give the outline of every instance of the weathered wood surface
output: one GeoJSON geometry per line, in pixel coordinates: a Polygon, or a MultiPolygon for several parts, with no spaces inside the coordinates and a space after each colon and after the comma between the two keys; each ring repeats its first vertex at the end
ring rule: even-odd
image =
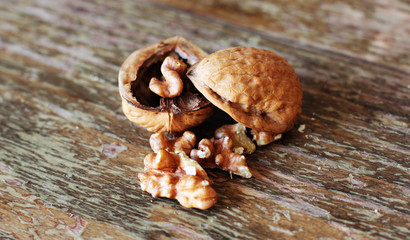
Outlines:
{"type": "MultiPolygon", "coordinates": [[[[62,238],[87,239],[171,239],[175,238],[200,239],[319,239],[406,239],[410,234],[410,161],[409,143],[410,95],[409,4],[405,1],[295,1],[291,4],[286,1],[212,1],[200,3],[193,1],[77,1],[58,0],[14,1],[0,0],[0,237],[7,239],[58,239],[62,238]],[[258,150],[247,158],[254,177],[250,179],[241,179],[220,171],[209,171],[219,198],[218,204],[206,211],[183,209],[175,200],[155,199],[141,191],[136,174],[143,170],[143,158],[150,150],[148,142],[149,133],[126,120],[121,111],[117,85],[117,73],[122,62],[133,50],[175,35],[182,35],[209,52],[236,45],[255,46],[273,50],[287,58],[296,69],[304,88],[303,114],[294,130],[285,134],[282,140],[258,150]],[[298,131],[298,127],[304,125],[307,129],[298,131]]],[[[217,115],[203,126],[210,128],[219,120],[217,115]]]]}
{"type": "MultiPolygon", "coordinates": [[[[394,68],[405,69],[408,73],[410,58],[409,54],[410,46],[408,35],[410,30],[409,17],[410,7],[407,1],[399,0],[387,1],[383,0],[367,1],[341,0],[305,1],[301,0],[291,1],[282,0],[278,1],[263,0],[259,1],[245,1],[223,0],[211,2],[203,1],[199,2],[186,0],[177,1],[171,0],[155,0],[155,1],[204,16],[214,18],[261,31],[265,34],[279,39],[286,37],[285,41],[292,40],[297,41],[298,45],[307,45],[329,51],[367,60],[394,68]]],[[[261,36],[256,35],[252,40],[258,42],[261,36]]]]}

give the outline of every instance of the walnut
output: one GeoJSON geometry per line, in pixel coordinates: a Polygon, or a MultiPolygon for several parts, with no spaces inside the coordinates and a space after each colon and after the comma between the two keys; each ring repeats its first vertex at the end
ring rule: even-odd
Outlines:
{"type": "Polygon", "coordinates": [[[192,84],[187,78],[185,74],[186,69],[208,55],[203,50],[181,37],[177,36],[133,52],[124,62],[119,72],[119,91],[122,98],[122,106],[124,114],[129,120],[142,126],[152,132],[167,132],[169,133],[180,132],[199,124],[209,117],[213,112],[213,106],[192,84]]]}
{"type": "Polygon", "coordinates": [[[259,132],[266,132],[274,134],[279,134],[289,130],[293,127],[297,119],[301,115],[302,97],[302,87],[295,72],[290,64],[283,58],[270,51],[251,47],[234,47],[218,51],[209,55],[193,66],[188,70],[187,75],[198,90],[210,101],[216,106],[230,115],[233,119],[247,127],[255,130],[259,132]]]}
{"type": "Polygon", "coordinates": [[[211,168],[218,167],[223,170],[231,172],[245,178],[250,178],[252,175],[246,163],[246,158],[241,154],[249,154],[255,151],[256,147],[246,135],[244,126],[238,123],[233,125],[225,125],[215,131],[215,137],[211,139],[202,139],[198,145],[198,149],[193,149],[190,154],[191,158],[197,160],[200,165],[205,168],[211,168]]]}
{"type": "Polygon", "coordinates": [[[156,133],[151,135],[149,142],[152,149],[155,153],[159,151],[160,150],[165,150],[169,152],[173,152],[177,153],[181,151],[185,153],[185,154],[189,154],[194,147],[196,143],[196,137],[194,133],[190,131],[185,131],[182,136],[178,137],[173,137],[173,139],[169,139],[164,133],[156,133]]]}
{"type": "Polygon", "coordinates": [[[216,203],[217,199],[216,193],[211,186],[211,181],[201,166],[195,161],[191,159],[183,152],[175,153],[171,153],[164,150],[159,150],[158,153],[152,153],[146,156],[144,160],[145,169],[145,173],[139,173],[138,176],[141,182],[141,189],[148,192],[154,197],[163,197],[175,199],[183,206],[189,208],[208,209],[216,203]]]}
{"type": "Polygon", "coordinates": [[[215,160],[216,155],[217,153],[215,150],[214,143],[215,139],[214,138],[210,139],[203,138],[198,144],[198,149],[192,149],[190,155],[191,158],[195,160],[204,168],[213,168],[217,167],[215,160]]]}
{"type": "Polygon", "coordinates": [[[253,176],[252,175],[246,163],[246,157],[233,151],[234,147],[232,138],[227,137],[223,137],[225,138],[218,139],[214,141],[215,152],[219,153],[215,156],[215,161],[216,165],[220,167],[223,170],[231,172],[245,178],[249,178],[253,176]]]}
{"type": "Polygon", "coordinates": [[[209,55],[182,37],[174,37],[134,52],[124,62],[119,73],[119,85],[123,111],[127,118],[155,133],[150,137],[150,145],[154,152],[144,158],[145,172],[138,174],[142,189],[155,197],[159,196],[177,199],[183,207],[207,209],[216,203],[216,193],[210,186],[211,182],[203,168],[220,168],[246,178],[252,177],[244,155],[253,153],[257,147],[247,135],[246,128],[252,129],[251,133],[258,146],[265,145],[280,138],[282,133],[291,130],[301,113],[302,101],[302,87],[294,70],[285,59],[268,50],[246,47],[236,47],[225,49],[209,55]],[[170,139],[165,134],[180,133],[201,123],[213,113],[213,105],[224,111],[237,121],[237,124],[224,126],[217,130],[212,139],[202,139],[195,150],[196,136],[188,131],[181,135],[170,139]]]}
{"type": "Polygon", "coordinates": [[[183,90],[183,81],[181,78],[181,76],[185,75],[187,69],[187,65],[183,62],[171,56],[166,57],[161,66],[161,72],[163,75],[163,80],[159,80],[159,79],[155,77],[151,78],[151,80],[149,84],[149,88],[151,91],[164,98],[171,98],[179,96],[183,90]]]}
{"type": "Polygon", "coordinates": [[[239,123],[231,125],[225,125],[216,130],[214,134],[215,138],[219,139],[224,137],[227,136],[233,141],[233,152],[240,154],[249,154],[253,153],[256,149],[256,147],[254,143],[247,137],[246,132],[246,127],[243,125],[239,123]]]}
{"type": "Polygon", "coordinates": [[[252,129],[251,132],[253,136],[253,141],[257,141],[256,142],[258,146],[263,146],[268,144],[274,141],[281,139],[282,135],[283,134],[274,134],[267,132],[259,132],[255,130],[252,129]]]}

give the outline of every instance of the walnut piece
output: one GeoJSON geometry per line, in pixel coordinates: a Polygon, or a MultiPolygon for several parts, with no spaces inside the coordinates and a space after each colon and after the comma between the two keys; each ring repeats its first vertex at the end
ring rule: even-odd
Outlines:
{"type": "Polygon", "coordinates": [[[217,153],[216,153],[214,145],[214,138],[210,139],[203,138],[198,144],[198,149],[192,149],[190,155],[191,158],[195,160],[204,168],[216,168],[217,166],[215,162],[215,157],[217,153]]]}
{"type": "Polygon", "coordinates": [[[216,165],[220,167],[223,170],[231,172],[245,178],[249,178],[253,176],[252,175],[246,163],[246,157],[233,151],[234,147],[232,139],[226,136],[224,138],[218,139],[214,141],[215,152],[219,153],[215,156],[215,161],[216,165]]]}
{"type": "Polygon", "coordinates": [[[198,149],[193,149],[190,154],[191,158],[196,160],[203,168],[213,168],[218,167],[223,170],[231,172],[245,178],[250,178],[252,175],[246,163],[246,158],[241,154],[249,154],[255,151],[256,147],[246,135],[244,126],[238,123],[233,125],[226,125],[216,130],[214,139],[202,139],[198,145],[198,149]]]}
{"type": "Polygon", "coordinates": [[[184,207],[189,208],[208,209],[216,203],[217,199],[217,195],[213,188],[210,186],[211,182],[203,168],[194,160],[190,159],[183,151],[176,153],[171,153],[164,150],[159,150],[158,153],[152,153],[146,156],[144,160],[145,169],[145,173],[139,173],[138,176],[141,182],[141,189],[148,192],[154,197],[163,197],[175,199],[184,207]]]}
{"type": "Polygon", "coordinates": [[[182,136],[178,137],[174,137],[173,139],[169,139],[164,133],[158,133],[152,134],[149,141],[152,149],[156,154],[159,150],[165,150],[169,152],[173,152],[177,153],[182,151],[183,152],[188,155],[194,147],[196,143],[196,137],[194,133],[190,131],[185,131],[182,136]]]}
{"type": "Polygon", "coordinates": [[[214,135],[216,139],[220,139],[226,136],[233,140],[233,152],[240,154],[249,154],[253,153],[256,149],[256,147],[254,143],[247,137],[246,132],[246,127],[243,125],[239,123],[231,125],[225,125],[219,128],[215,131],[214,135]]]}
{"type": "Polygon", "coordinates": [[[180,78],[185,75],[187,66],[184,62],[177,59],[171,56],[167,56],[163,62],[161,66],[161,72],[163,75],[162,81],[155,77],[151,78],[149,85],[149,89],[153,92],[160,96],[164,98],[172,98],[181,95],[184,85],[183,80],[180,78]]]}
{"type": "Polygon", "coordinates": [[[274,141],[281,139],[282,135],[283,134],[277,134],[266,132],[261,131],[259,132],[253,129],[252,128],[251,132],[253,136],[253,141],[257,141],[256,142],[258,146],[263,146],[268,144],[274,141]]]}

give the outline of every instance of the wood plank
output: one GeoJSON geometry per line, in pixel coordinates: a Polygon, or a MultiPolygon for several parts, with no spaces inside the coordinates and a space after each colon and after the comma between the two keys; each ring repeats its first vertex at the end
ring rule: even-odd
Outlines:
{"type": "MultiPolygon", "coordinates": [[[[225,0],[217,1],[194,1],[184,0],[180,1],[164,0],[153,0],[166,7],[170,6],[199,15],[262,31],[270,35],[296,41],[300,44],[311,46],[386,65],[406,71],[410,71],[410,43],[407,36],[410,30],[410,5],[405,1],[395,0],[386,2],[382,0],[372,1],[351,1],[341,0],[335,1],[331,0],[317,1],[271,1],[267,0],[255,1],[250,0],[240,1],[225,0]]],[[[262,40],[256,36],[253,41],[257,42],[262,40]]]]}
{"type": "MultiPolygon", "coordinates": [[[[47,231],[58,236],[72,236],[61,228],[53,231],[56,226],[75,226],[78,220],[86,223],[80,237],[113,236],[117,239],[140,238],[184,238],[213,239],[229,238],[258,239],[278,238],[299,239],[313,238],[400,239],[409,235],[410,222],[409,155],[409,75],[402,66],[394,67],[382,60],[371,62],[349,54],[339,54],[339,49],[326,50],[246,27],[199,15],[194,11],[180,11],[165,5],[141,1],[124,1],[120,4],[95,1],[58,1],[4,2],[0,5],[0,36],[0,167],[2,204],[0,208],[5,217],[0,219],[0,230],[17,238],[34,238],[35,234],[45,237],[47,231]],[[132,50],[176,34],[183,35],[210,52],[234,45],[256,46],[271,49],[286,57],[295,68],[304,87],[304,103],[303,114],[295,129],[286,134],[280,141],[260,149],[248,157],[251,170],[254,175],[252,179],[230,178],[229,174],[219,171],[209,171],[219,198],[218,202],[211,210],[203,211],[182,208],[174,200],[154,199],[140,190],[137,172],[143,171],[143,157],[150,152],[148,140],[151,134],[126,120],[121,111],[117,85],[117,75],[120,64],[132,50]],[[18,225],[11,230],[7,224],[9,219],[18,225]],[[303,132],[296,129],[303,124],[307,127],[303,132]],[[38,223],[23,220],[32,216],[38,223]],[[22,218],[15,217],[22,211],[22,218]]],[[[202,132],[215,127],[220,116],[216,116],[194,131],[202,132]]]]}
{"type": "Polygon", "coordinates": [[[69,209],[61,209],[62,211],[52,207],[48,204],[44,204],[38,197],[27,192],[20,188],[21,184],[20,179],[12,178],[5,178],[2,174],[2,180],[7,182],[0,182],[2,197],[0,205],[0,212],[2,216],[2,227],[4,232],[0,232],[1,239],[63,239],[69,237],[76,239],[87,239],[108,238],[111,236],[116,236],[122,239],[135,239],[136,236],[118,226],[114,226],[84,218],[77,215],[72,214],[69,209]]]}

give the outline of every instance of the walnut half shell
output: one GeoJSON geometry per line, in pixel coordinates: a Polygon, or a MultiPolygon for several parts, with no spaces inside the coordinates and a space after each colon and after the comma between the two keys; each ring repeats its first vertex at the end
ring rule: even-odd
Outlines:
{"type": "Polygon", "coordinates": [[[283,58],[270,51],[251,47],[234,47],[221,50],[209,55],[189,69],[187,75],[191,80],[195,86],[204,96],[216,106],[229,114],[232,118],[246,126],[259,132],[265,132],[277,134],[290,130],[301,113],[302,99],[302,87],[295,72],[290,64],[283,58]]]}
{"type": "Polygon", "coordinates": [[[184,87],[181,95],[173,98],[163,98],[150,91],[149,87],[149,83],[152,77],[160,79],[162,76],[160,69],[162,63],[167,56],[171,56],[183,62],[189,67],[208,55],[204,51],[181,36],[177,36],[165,40],[161,42],[133,52],[124,62],[119,72],[119,89],[122,100],[122,108],[125,115],[129,120],[144,127],[151,132],[166,132],[171,133],[184,131],[201,123],[213,113],[213,105],[206,99],[196,89],[185,75],[181,77],[184,83],[184,87]]]}

